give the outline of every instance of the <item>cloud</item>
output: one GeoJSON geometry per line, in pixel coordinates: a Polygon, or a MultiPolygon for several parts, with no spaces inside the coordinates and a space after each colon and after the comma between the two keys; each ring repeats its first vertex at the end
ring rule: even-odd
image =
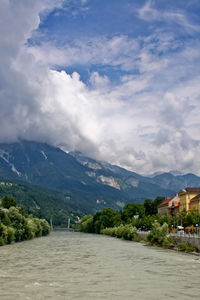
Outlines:
{"type": "MultiPolygon", "coordinates": [[[[61,1],[49,6],[52,2],[30,1],[24,0],[19,3],[12,1],[3,1],[0,5],[0,20],[4,26],[0,26],[1,35],[0,70],[0,101],[1,105],[0,116],[0,142],[7,142],[15,141],[20,138],[47,142],[61,147],[66,150],[79,150],[90,156],[105,160],[128,168],[140,173],[148,173],[159,170],[164,171],[176,168],[184,172],[191,171],[199,173],[198,166],[200,162],[199,149],[200,138],[199,109],[200,88],[199,83],[200,56],[199,49],[200,45],[198,39],[180,40],[171,32],[159,30],[147,36],[130,37],[125,35],[106,36],[89,39],[83,39],[77,40],[60,48],[56,45],[49,42],[36,46],[27,45],[27,40],[38,27],[41,21],[40,16],[55,7],[62,5],[61,1]],[[82,82],[77,71],[70,75],[64,70],[60,71],[56,70],[56,64],[60,69],[74,65],[92,66],[96,70],[91,72],[89,84],[82,82]],[[109,73],[101,75],[98,71],[98,66],[120,70],[121,76],[118,84],[113,84],[109,73]]],[[[149,3],[144,10],[144,16],[151,8],[149,3]]]]}
{"type": "Polygon", "coordinates": [[[188,32],[192,34],[194,32],[199,32],[200,30],[200,26],[195,24],[188,19],[187,14],[186,12],[180,11],[178,9],[174,10],[160,10],[156,9],[154,5],[154,1],[150,0],[148,0],[143,7],[139,8],[138,11],[138,17],[143,20],[149,22],[163,22],[169,23],[176,24],[183,28],[188,32]]]}
{"type": "Polygon", "coordinates": [[[159,11],[152,7],[152,1],[150,0],[146,2],[144,6],[139,9],[138,10],[138,16],[142,19],[146,21],[151,21],[156,20],[161,18],[161,15],[159,11]]]}
{"type": "Polygon", "coordinates": [[[130,39],[126,36],[122,35],[118,36],[115,36],[111,38],[105,37],[101,37],[86,39],[80,39],[74,40],[72,44],[67,44],[61,47],[60,47],[49,42],[45,42],[38,46],[29,46],[29,52],[39,61],[44,63],[45,62],[53,67],[58,66],[67,66],[79,64],[79,65],[96,64],[109,65],[115,67],[119,67],[125,70],[129,70],[132,66],[132,59],[133,55],[137,54],[138,50],[138,41],[135,39],[130,39]],[[131,61],[131,67],[129,66],[131,61]]]}

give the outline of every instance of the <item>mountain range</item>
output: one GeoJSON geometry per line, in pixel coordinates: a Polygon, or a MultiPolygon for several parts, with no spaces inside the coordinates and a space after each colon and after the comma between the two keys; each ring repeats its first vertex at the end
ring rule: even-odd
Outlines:
{"type": "Polygon", "coordinates": [[[39,188],[47,189],[50,196],[57,194],[58,207],[60,202],[75,211],[80,211],[84,213],[92,213],[106,206],[109,206],[118,209],[122,208],[126,203],[133,202],[142,202],[147,198],[153,199],[159,196],[171,196],[178,192],[179,190],[188,186],[200,186],[200,177],[193,174],[179,175],[176,176],[170,173],[164,173],[153,176],[143,176],[120,167],[90,158],[77,151],[73,152],[67,153],[60,149],[46,144],[32,141],[18,141],[20,142],[8,144],[0,144],[0,178],[1,182],[11,182],[17,184],[33,185],[39,188]]]}

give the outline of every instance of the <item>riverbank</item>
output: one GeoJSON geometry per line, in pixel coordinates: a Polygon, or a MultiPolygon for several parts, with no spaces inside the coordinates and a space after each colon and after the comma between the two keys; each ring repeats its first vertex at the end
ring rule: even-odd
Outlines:
{"type": "MultiPolygon", "coordinates": [[[[188,243],[198,249],[197,255],[200,255],[200,236],[198,236],[194,234],[193,235],[187,234],[176,234],[172,233],[174,234],[169,234],[168,236],[172,237],[178,245],[180,245],[184,243],[188,243]]],[[[149,232],[141,231],[137,231],[137,233],[142,240],[145,240],[149,232]]],[[[182,251],[177,248],[174,250],[180,251],[182,251]]]]}
{"type": "MultiPolygon", "coordinates": [[[[185,240],[180,239],[180,240],[173,236],[173,237],[168,234],[168,228],[167,224],[163,224],[162,226],[157,222],[156,221],[153,225],[152,230],[148,232],[143,232],[139,231],[134,227],[130,224],[122,225],[104,229],[100,232],[101,234],[124,239],[124,240],[128,240],[137,242],[141,242],[146,243],[148,245],[162,247],[166,249],[171,249],[189,253],[199,253],[199,248],[188,242],[189,237],[185,237],[185,240]]],[[[176,237],[179,238],[179,236],[176,237]]]]}
{"type": "Polygon", "coordinates": [[[22,207],[16,207],[16,202],[13,198],[9,197],[4,197],[2,200],[0,210],[0,246],[4,246],[4,245],[22,241],[29,240],[33,238],[47,235],[51,232],[50,226],[46,220],[37,218],[31,215],[27,215],[22,207]]]}

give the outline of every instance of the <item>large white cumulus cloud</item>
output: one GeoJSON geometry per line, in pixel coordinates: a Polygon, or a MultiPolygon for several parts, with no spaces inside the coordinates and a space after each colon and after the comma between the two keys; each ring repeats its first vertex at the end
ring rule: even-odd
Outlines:
{"type": "Polygon", "coordinates": [[[0,41],[1,45],[0,50],[0,126],[0,142],[13,141],[20,137],[25,137],[25,135],[31,134],[30,130],[39,116],[41,104],[41,84],[46,75],[48,70],[35,63],[34,57],[26,52],[24,46],[32,31],[37,28],[40,22],[39,13],[43,12],[55,6],[53,5],[59,5],[58,1],[54,1],[8,0],[2,0],[0,4],[0,41]]]}
{"type": "Polygon", "coordinates": [[[200,77],[198,72],[200,63],[199,42],[193,40],[181,47],[174,38],[161,32],[143,39],[130,39],[125,36],[115,37],[109,40],[105,38],[96,40],[86,44],[81,40],[72,47],[67,46],[60,50],[54,46],[46,44],[39,47],[26,47],[26,41],[40,24],[40,14],[57,6],[61,5],[61,1],[2,0],[0,4],[0,34],[1,38],[0,59],[0,142],[13,142],[20,138],[24,139],[42,141],[61,146],[67,150],[80,150],[86,154],[124,166],[141,173],[148,173],[159,170],[179,169],[184,172],[199,172],[200,157],[199,153],[200,133],[199,115],[200,77]],[[107,76],[100,76],[98,72],[91,73],[90,88],[81,81],[78,73],[68,74],[64,71],[51,70],[49,66],[55,64],[69,66],[70,62],[77,58],[85,64],[91,63],[106,64],[126,70],[138,70],[135,75],[122,76],[120,83],[116,86],[112,85],[107,76]],[[181,49],[172,55],[168,54],[168,48],[181,49]],[[157,55],[162,52],[167,55],[157,55]]]}

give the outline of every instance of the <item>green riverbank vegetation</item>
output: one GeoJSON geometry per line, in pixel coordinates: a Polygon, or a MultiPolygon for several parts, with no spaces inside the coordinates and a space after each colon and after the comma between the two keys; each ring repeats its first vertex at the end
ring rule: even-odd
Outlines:
{"type": "Polygon", "coordinates": [[[103,234],[127,240],[140,241],[141,239],[138,233],[141,231],[149,232],[144,239],[148,244],[160,246],[167,248],[175,248],[184,251],[190,252],[197,251],[197,249],[189,244],[185,243],[178,245],[172,237],[168,235],[171,232],[175,232],[178,225],[182,224],[184,227],[193,226],[200,223],[200,214],[196,210],[188,213],[182,211],[182,214],[171,217],[167,215],[161,215],[157,213],[157,207],[164,199],[158,196],[154,201],[147,199],[144,204],[130,203],[124,206],[122,211],[113,210],[112,208],[105,208],[93,215],[84,216],[78,226],[78,230],[82,232],[101,234],[103,234]]]}
{"type": "Polygon", "coordinates": [[[46,220],[37,218],[26,214],[23,207],[17,207],[16,199],[6,196],[1,199],[0,208],[0,246],[13,243],[14,242],[18,242],[31,239],[37,237],[48,235],[50,232],[50,226],[46,220]]]}

